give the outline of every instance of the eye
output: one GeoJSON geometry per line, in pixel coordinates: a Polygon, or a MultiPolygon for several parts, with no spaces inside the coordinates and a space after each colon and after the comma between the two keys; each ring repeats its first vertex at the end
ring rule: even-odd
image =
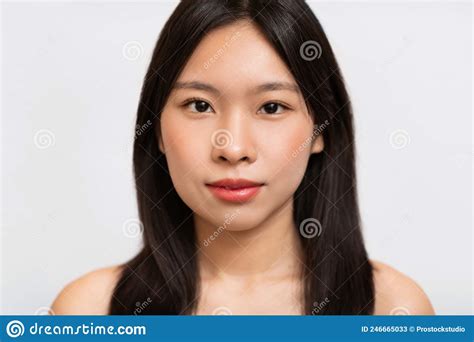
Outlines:
{"type": "Polygon", "coordinates": [[[208,112],[212,112],[212,108],[210,104],[207,102],[203,100],[195,98],[194,98],[187,100],[184,106],[188,108],[193,112],[202,113],[208,112]]]}
{"type": "Polygon", "coordinates": [[[264,110],[264,114],[279,114],[283,111],[279,111],[279,109],[281,109],[286,110],[290,108],[278,102],[269,102],[265,104],[260,108],[264,110]]]}

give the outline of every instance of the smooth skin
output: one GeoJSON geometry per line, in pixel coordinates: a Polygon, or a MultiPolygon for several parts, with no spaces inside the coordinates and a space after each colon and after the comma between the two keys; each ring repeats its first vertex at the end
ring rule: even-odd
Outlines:
{"type": "MultiPolygon", "coordinates": [[[[251,314],[302,315],[301,278],[298,273],[303,266],[299,233],[292,220],[293,196],[303,177],[310,155],[325,150],[322,135],[312,136],[315,122],[294,79],[285,64],[257,28],[249,22],[241,21],[213,31],[201,41],[180,75],[163,110],[161,120],[161,133],[157,135],[160,150],[166,155],[171,178],[178,194],[193,211],[197,240],[200,244],[197,255],[202,285],[196,314],[217,314],[223,312],[234,314],[251,314]],[[205,184],[224,178],[243,178],[266,183],[258,195],[247,203],[229,203],[214,197],[205,184]],[[213,241],[208,240],[227,219],[227,224],[213,241]],[[220,144],[215,134],[221,134],[221,139],[231,139],[232,143],[220,144]]],[[[384,263],[371,261],[375,269],[374,275],[376,291],[375,315],[401,314],[428,315],[435,313],[424,291],[410,278],[384,263]]],[[[67,285],[52,304],[54,314],[106,314],[113,288],[118,278],[119,266],[114,266],[90,272],[67,285]]]]}
{"type": "MultiPolygon", "coordinates": [[[[54,301],[51,308],[54,315],[107,315],[108,305],[111,299],[112,290],[118,279],[119,266],[113,266],[98,269],[90,272],[74,280],[65,286],[54,301]]],[[[376,291],[374,315],[389,315],[406,313],[412,315],[431,315],[435,313],[428,297],[419,285],[409,277],[390,266],[382,262],[371,260],[371,264],[375,267],[374,278],[376,291]]],[[[241,279],[240,286],[241,291],[246,291],[246,297],[261,303],[261,298],[257,298],[259,292],[254,288],[246,286],[245,279],[241,279]]],[[[270,298],[266,308],[271,308],[264,313],[270,315],[279,313],[274,312],[272,304],[279,302],[279,297],[270,298]]],[[[226,301],[213,308],[213,312],[225,306],[226,301]]],[[[254,314],[247,309],[246,314],[254,314]]]]}

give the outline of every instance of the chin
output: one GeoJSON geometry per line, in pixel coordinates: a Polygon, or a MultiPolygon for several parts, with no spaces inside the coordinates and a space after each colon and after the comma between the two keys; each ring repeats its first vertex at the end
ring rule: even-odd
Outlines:
{"type": "Polygon", "coordinates": [[[264,221],[264,218],[259,215],[255,215],[256,209],[252,209],[248,210],[243,207],[238,207],[234,208],[229,208],[228,210],[215,212],[217,211],[208,210],[210,211],[205,217],[219,230],[225,230],[231,232],[247,231],[252,229],[256,227],[264,221]],[[209,213],[213,213],[211,217],[208,217],[209,213]]]}
{"type": "MultiPolygon", "coordinates": [[[[249,231],[259,226],[265,219],[264,217],[259,217],[263,215],[252,215],[248,213],[241,209],[240,214],[234,215],[233,221],[231,216],[227,216],[227,218],[224,223],[232,221],[225,226],[226,230],[230,232],[236,232],[249,231]]],[[[251,210],[255,214],[255,209],[251,210]]]]}

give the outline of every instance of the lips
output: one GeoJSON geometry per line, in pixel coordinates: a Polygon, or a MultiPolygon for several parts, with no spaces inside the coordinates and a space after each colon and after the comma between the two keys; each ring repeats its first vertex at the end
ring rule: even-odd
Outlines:
{"type": "Polygon", "coordinates": [[[240,202],[240,203],[248,201],[256,196],[259,192],[261,188],[265,183],[253,181],[245,179],[223,179],[218,181],[206,184],[209,190],[218,198],[226,201],[235,202],[240,202]]]}
{"type": "Polygon", "coordinates": [[[231,189],[235,189],[251,187],[263,185],[264,183],[255,182],[250,180],[244,179],[224,179],[211,183],[207,184],[209,185],[219,187],[225,187],[231,189]]]}

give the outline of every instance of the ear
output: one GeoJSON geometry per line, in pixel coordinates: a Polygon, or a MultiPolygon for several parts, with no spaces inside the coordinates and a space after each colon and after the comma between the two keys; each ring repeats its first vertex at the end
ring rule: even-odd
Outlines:
{"type": "Polygon", "coordinates": [[[324,147],[324,141],[322,133],[321,133],[317,135],[316,136],[313,140],[311,149],[311,153],[319,153],[323,151],[324,147]]]}
{"type": "Polygon", "coordinates": [[[165,154],[165,150],[163,140],[162,138],[161,125],[159,124],[154,127],[155,138],[158,139],[158,143],[159,149],[161,153],[165,154]]]}
{"type": "Polygon", "coordinates": [[[159,149],[164,155],[165,153],[164,145],[163,143],[161,135],[160,134],[159,141],[159,149]]]}
{"type": "Polygon", "coordinates": [[[308,115],[308,118],[311,123],[313,130],[311,137],[312,140],[311,145],[311,154],[316,154],[321,152],[324,150],[324,146],[323,131],[329,124],[328,120],[327,120],[323,123],[321,125],[317,124],[314,123],[317,122],[312,110],[309,110],[310,115],[308,115]]]}

